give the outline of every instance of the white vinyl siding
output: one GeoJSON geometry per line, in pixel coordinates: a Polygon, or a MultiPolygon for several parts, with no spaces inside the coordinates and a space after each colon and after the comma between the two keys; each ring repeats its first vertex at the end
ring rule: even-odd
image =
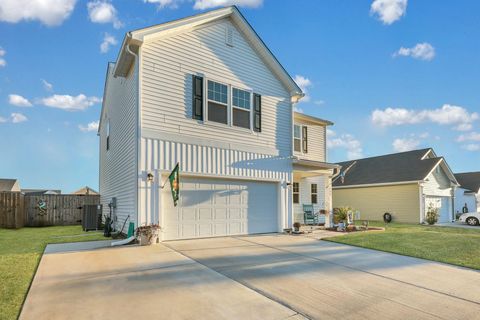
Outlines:
{"type": "Polygon", "coordinates": [[[451,190],[450,181],[442,169],[440,172],[436,171],[432,172],[427,178],[423,185],[423,192],[425,195],[444,196],[451,196],[451,190]]]}
{"type": "Polygon", "coordinates": [[[291,105],[289,93],[263,62],[235,27],[227,18],[189,31],[142,45],[142,127],[146,129],[205,139],[229,142],[237,142],[274,149],[280,154],[286,156],[291,155],[291,105]],[[201,75],[208,79],[222,79],[222,82],[238,88],[252,88],[252,91],[262,95],[262,132],[252,132],[241,128],[216,126],[192,120],[192,74],[201,75]],[[225,27],[232,27],[235,47],[225,45],[225,27]]]}
{"type": "Polygon", "coordinates": [[[308,152],[304,154],[301,150],[302,141],[300,139],[300,151],[295,151],[294,153],[295,155],[307,160],[326,162],[326,127],[319,124],[315,124],[297,119],[295,119],[295,124],[300,126],[300,133],[302,131],[301,126],[306,126],[307,128],[308,137],[307,141],[308,147],[308,152]]]}
{"type": "MultiPolygon", "coordinates": [[[[298,182],[300,187],[299,196],[300,200],[298,204],[293,204],[294,217],[294,221],[303,222],[304,217],[303,210],[303,205],[314,205],[314,213],[318,213],[321,209],[327,209],[329,206],[326,199],[326,182],[328,177],[321,175],[312,177],[302,178],[295,182],[298,182]],[[312,203],[311,198],[311,184],[317,184],[317,204],[312,203]]],[[[319,221],[323,223],[325,221],[319,221]]]]}
{"type": "Polygon", "coordinates": [[[469,212],[475,212],[479,210],[479,208],[477,208],[477,200],[475,194],[469,193],[465,194],[466,191],[469,192],[471,191],[461,188],[457,188],[455,191],[455,213],[462,213],[462,210],[466,203],[469,212]]]}
{"type": "Polygon", "coordinates": [[[109,64],[106,87],[103,124],[100,131],[100,151],[99,186],[104,215],[109,215],[108,203],[115,197],[117,198],[117,207],[113,212],[117,219],[116,225],[119,229],[129,214],[131,220],[137,227],[136,210],[136,198],[137,186],[136,182],[137,142],[137,76],[137,67],[125,78],[113,77],[114,64],[109,64]],[[107,130],[110,137],[108,152],[106,146],[107,130]]]}

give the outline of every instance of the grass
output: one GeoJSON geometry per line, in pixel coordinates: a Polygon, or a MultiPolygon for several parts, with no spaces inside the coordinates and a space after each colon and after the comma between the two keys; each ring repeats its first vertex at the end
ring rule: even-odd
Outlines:
{"type": "MultiPolygon", "coordinates": [[[[439,227],[393,223],[388,226],[384,232],[377,232],[365,233],[361,232],[348,234],[343,236],[328,238],[324,240],[389,252],[441,262],[480,270],[480,227],[478,229],[469,229],[449,227],[439,227]]],[[[386,226],[382,223],[370,223],[371,226],[386,226]]]]}
{"type": "Polygon", "coordinates": [[[80,242],[85,241],[100,240],[104,240],[103,234],[96,232],[83,232],[80,226],[61,226],[59,227],[25,228],[16,230],[8,229],[0,229],[0,319],[3,320],[17,318],[34,275],[46,245],[50,243],[80,242]]]}

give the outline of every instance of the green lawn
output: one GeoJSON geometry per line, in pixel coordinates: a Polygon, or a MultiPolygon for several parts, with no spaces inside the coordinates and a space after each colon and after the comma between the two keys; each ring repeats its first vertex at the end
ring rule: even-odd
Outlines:
{"type": "Polygon", "coordinates": [[[50,243],[57,243],[74,242],[98,240],[104,240],[103,234],[96,232],[83,232],[80,226],[66,226],[61,227],[25,228],[16,230],[6,229],[0,229],[0,319],[16,319],[18,315],[26,294],[46,245],[50,243]]]}
{"type": "MultiPolygon", "coordinates": [[[[367,233],[361,232],[325,239],[324,240],[362,247],[400,254],[462,266],[476,269],[480,269],[480,227],[478,229],[468,229],[448,227],[436,227],[393,223],[388,226],[385,232],[375,232],[367,233]]],[[[370,223],[371,226],[386,226],[382,223],[370,223]]]]}

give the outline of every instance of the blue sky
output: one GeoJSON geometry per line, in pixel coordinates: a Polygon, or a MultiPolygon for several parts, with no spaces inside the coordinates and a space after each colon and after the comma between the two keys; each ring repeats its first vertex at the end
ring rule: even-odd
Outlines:
{"type": "Polygon", "coordinates": [[[66,193],[87,185],[98,188],[98,143],[95,129],[100,110],[107,62],[114,61],[125,32],[208,10],[222,4],[237,4],[252,25],[288,71],[307,92],[307,98],[297,106],[303,112],[333,121],[335,125],[329,129],[329,162],[433,146],[438,155],[443,155],[455,172],[480,170],[480,93],[479,86],[480,64],[480,2],[475,0],[452,1],[362,0],[283,1],[265,0],[104,0],[98,1],[54,0],[0,0],[0,151],[0,177],[19,178],[23,188],[60,188],[66,193]]]}

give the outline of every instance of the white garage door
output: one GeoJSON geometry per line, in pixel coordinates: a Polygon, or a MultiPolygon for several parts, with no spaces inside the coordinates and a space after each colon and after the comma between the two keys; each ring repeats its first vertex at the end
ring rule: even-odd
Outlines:
{"type": "Polygon", "coordinates": [[[168,184],[162,193],[162,200],[163,240],[169,240],[219,236],[278,232],[277,183],[253,182],[234,180],[195,178],[180,177],[180,197],[177,207],[174,207],[168,184]]]}
{"type": "Polygon", "coordinates": [[[450,199],[451,198],[447,197],[426,196],[425,201],[425,216],[427,212],[430,205],[440,210],[438,212],[439,214],[438,222],[450,222],[451,220],[451,210],[450,199]]]}

